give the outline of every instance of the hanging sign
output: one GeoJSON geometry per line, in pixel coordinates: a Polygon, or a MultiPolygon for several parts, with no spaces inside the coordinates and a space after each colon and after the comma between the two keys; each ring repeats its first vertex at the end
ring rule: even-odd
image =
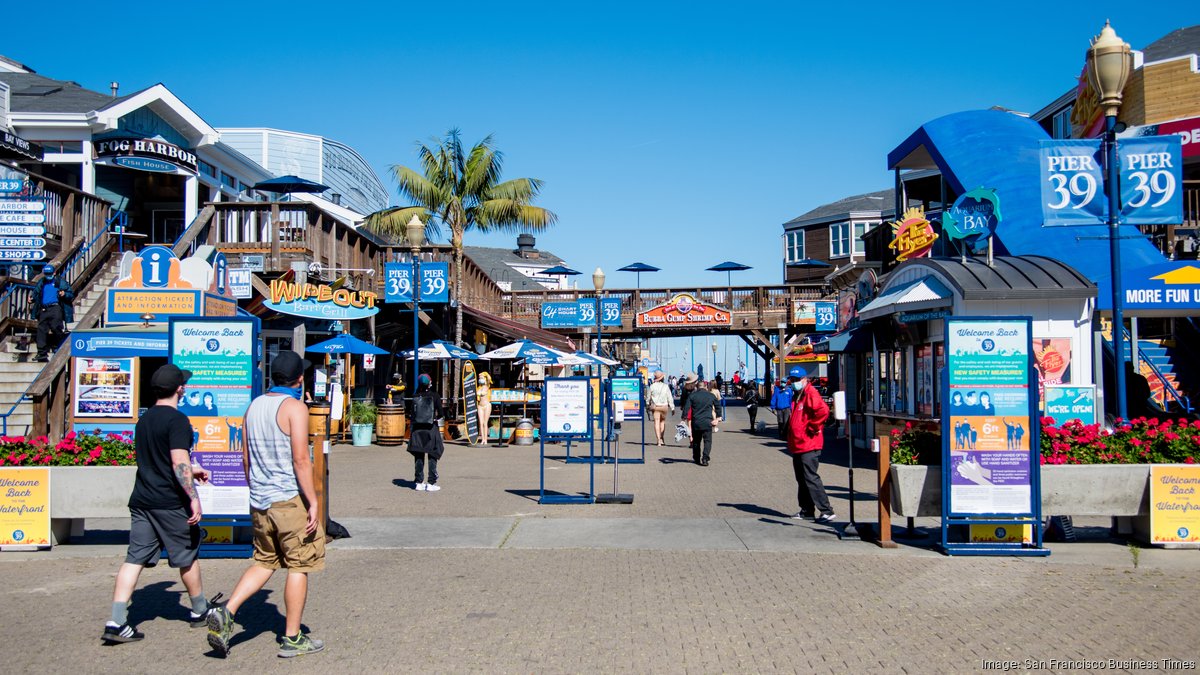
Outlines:
{"type": "MultiPolygon", "coordinates": [[[[434,304],[449,302],[449,264],[445,262],[420,263],[421,284],[419,302],[434,304]]],[[[409,263],[386,263],[385,268],[385,301],[411,303],[413,299],[412,294],[412,279],[413,265],[409,263]]]]}
{"type": "Polygon", "coordinates": [[[33,550],[50,547],[50,469],[41,467],[0,467],[0,550],[33,550]]]}
{"type": "Polygon", "coordinates": [[[909,259],[928,256],[938,236],[925,216],[922,208],[918,207],[906,210],[902,218],[892,224],[894,239],[887,245],[896,252],[896,259],[898,263],[909,259]]]}
{"type": "Polygon", "coordinates": [[[833,332],[837,330],[838,319],[836,302],[816,302],[815,330],[819,332],[833,332]]]}
{"type": "Polygon", "coordinates": [[[264,304],[268,308],[284,314],[308,318],[327,319],[357,319],[366,318],[378,313],[377,294],[369,291],[353,291],[343,288],[335,289],[325,284],[301,284],[276,279],[270,283],[269,298],[264,304]]]}
{"type": "MultiPolygon", "coordinates": [[[[1117,146],[1121,206],[1120,223],[1127,225],[1172,224],[1183,222],[1182,146],[1180,136],[1121,139],[1117,146]]],[[[1108,219],[1109,201],[1104,189],[1104,160],[1101,140],[1055,140],[1041,141],[1040,164],[1044,224],[1048,226],[1105,225],[1108,219]]]]}
{"type": "Polygon", "coordinates": [[[943,231],[950,240],[964,240],[972,244],[992,236],[1001,220],[1001,215],[999,197],[994,189],[981,187],[967,192],[959,196],[951,207],[942,216],[943,231]]]}
{"type": "Polygon", "coordinates": [[[13,249],[0,249],[0,260],[19,261],[36,261],[45,259],[46,255],[45,251],[41,249],[13,249]]]}
{"type": "Polygon", "coordinates": [[[173,144],[154,139],[114,139],[97,141],[93,143],[95,159],[107,160],[116,165],[134,169],[152,172],[173,172],[178,168],[194,174],[197,172],[197,158],[194,153],[173,144]]]}
{"type": "Polygon", "coordinates": [[[726,308],[701,302],[693,294],[681,293],[675,295],[666,303],[638,313],[636,317],[636,326],[643,328],[685,328],[715,326],[732,326],[732,313],[726,308]]]}
{"type": "Polygon", "coordinates": [[[1150,512],[1151,545],[1188,545],[1200,548],[1200,465],[1159,465],[1150,465],[1150,512]]]}

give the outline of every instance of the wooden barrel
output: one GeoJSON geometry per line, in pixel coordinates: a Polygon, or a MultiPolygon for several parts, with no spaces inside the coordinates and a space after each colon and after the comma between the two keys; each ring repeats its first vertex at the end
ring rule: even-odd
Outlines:
{"type": "Polygon", "coordinates": [[[330,405],[327,403],[314,403],[309,406],[309,436],[327,436],[326,425],[330,411],[330,405]]]}
{"type": "Polygon", "coordinates": [[[406,421],[404,406],[398,403],[391,403],[378,406],[376,424],[377,444],[381,446],[394,446],[399,445],[404,441],[406,421]]]}

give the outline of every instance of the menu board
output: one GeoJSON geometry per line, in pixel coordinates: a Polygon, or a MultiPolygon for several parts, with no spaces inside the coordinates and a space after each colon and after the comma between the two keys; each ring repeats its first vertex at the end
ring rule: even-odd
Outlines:
{"type": "Polygon", "coordinates": [[[479,442],[480,433],[478,416],[477,387],[477,375],[473,364],[468,361],[464,363],[462,373],[462,388],[463,414],[468,438],[471,445],[479,442]]]}

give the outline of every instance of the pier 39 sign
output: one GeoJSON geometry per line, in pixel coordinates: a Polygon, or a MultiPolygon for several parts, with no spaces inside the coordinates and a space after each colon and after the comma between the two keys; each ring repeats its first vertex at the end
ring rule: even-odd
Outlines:
{"type": "Polygon", "coordinates": [[[668,302],[636,314],[636,326],[644,328],[687,328],[701,326],[732,326],[732,313],[726,308],[701,302],[694,295],[681,293],[672,297],[668,302]]]}

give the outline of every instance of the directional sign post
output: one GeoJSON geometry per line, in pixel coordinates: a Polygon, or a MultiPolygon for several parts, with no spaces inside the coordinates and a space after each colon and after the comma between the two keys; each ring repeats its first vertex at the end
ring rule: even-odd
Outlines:
{"type": "Polygon", "coordinates": [[[28,237],[30,238],[0,236],[0,248],[44,248],[46,245],[46,239],[41,237],[28,237]]]}
{"type": "Polygon", "coordinates": [[[8,225],[0,224],[0,237],[42,237],[45,233],[45,227],[41,225],[8,225]]]}
{"type": "Polygon", "coordinates": [[[45,251],[41,249],[22,249],[0,248],[0,261],[37,261],[45,259],[46,255],[45,251]]]}

